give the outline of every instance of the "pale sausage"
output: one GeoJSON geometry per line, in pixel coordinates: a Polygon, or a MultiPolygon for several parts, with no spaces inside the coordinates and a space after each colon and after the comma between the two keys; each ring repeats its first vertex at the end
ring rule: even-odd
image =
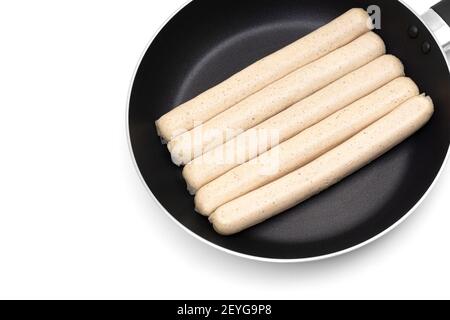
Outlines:
{"type": "Polygon", "coordinates": [[[183,168],[183,176],[187,184],[190,193],[195,194],[200,188],[239,165],[246,162],[273,147],[267,140],[273,131],[276,135],[274,144],[281,143],[318,122],[337,111],[370,93],[396,78],[404,75],[404,68],[400,60],[391,55],[385,55],[347,75],[312,95],[273,117],[222,145],[208,152],[192,161],[183,168]]]}
{"type": "Polygon", "coordinates": [[[361,9],[352,9],[324,26],[284,48],[256,62],[223,82],[176,108],[160,118],[156,123],[157,130],[164,142],[168,142],[177,136],[193,128],[196,123],[205,122],[252,94],[297,69],[315,60],[352,41],[372,28],[367,12],[361,9]]]}
{"type": "Polygon", "coordinates": [[[168,144],[174,164],[186,164],[193,159],[235,137],[244,131],[257,125],[273,116],[352,71],[370,62],[385,53],[385,46],[383,40],[373,32],[369,32],[343,47],[334,51],[326,56],[299,69],[263,89],[223,112],[199,127],[177,137],[168,144]]]}
{"type": "Polygon", "coordinates": [[[424,96],[418,96],[409,100],[384,117],[342,144],[303,167],[263,187],[234,200],[218,208],[210,218],[215,230],[222,235],[229,235],[234,234],[260,223],[302,202],[328,188],[368,164],[400,143],[413,134],[428,122],[434,111],[432,99],[424,96]]]}
{"type": "Polygon", "coordinates": [[[394,80],[371,94],[359,100],[269,151],[250,161],[237,167],[211,182],[199,190],[195,198],[196,210],[203,215],[210,215],[215,209],[228,202],[275,180],[305,165],[326,152],[330,150],[381,118],[409,99],[419,94],[419,89],[411,79],[403,77],[394,80]]]}

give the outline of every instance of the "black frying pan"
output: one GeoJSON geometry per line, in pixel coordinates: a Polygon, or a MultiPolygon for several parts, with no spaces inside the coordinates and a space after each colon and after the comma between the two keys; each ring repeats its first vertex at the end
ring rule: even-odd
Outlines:
{"type": "MultiPolygon", "coordinates": [[[[162,207],[183,226],[208,242],[232,252],[252,257],[286,261],[323,257],[349,250],[367,242],[390,229],[408,215],[429,190],[444,163],[449,146],[450,102],[450,77],[444,53],[434,37],[417,16],[398,1],[316,0],[194,0],[175,15],[165,26],[150,45],[136,73],[129,103],[129,134],[133,153],[140,172],[146,184],[162,207]],[[422,90],[434,99],[436,111],[430,123],[411,138],[378,160],[328,190],[281,215],[232,237],[223,237],[214,232],[207,219],[194,212],[193,199],[188,193],[179,168],[172,164],[169,153],[156,134],[154,122],[173,107],[183,103],[261,58],[307,34],[353,7],[366,7],[378,4],[382,13],[381,30],[376,30],[386,42],[388,52],[397,56],[405,63],[407,75],[415,80],[422,90]]],[[[442,2],[434,8],[445,20],[450,17],[450,0],[442,2]]]]}

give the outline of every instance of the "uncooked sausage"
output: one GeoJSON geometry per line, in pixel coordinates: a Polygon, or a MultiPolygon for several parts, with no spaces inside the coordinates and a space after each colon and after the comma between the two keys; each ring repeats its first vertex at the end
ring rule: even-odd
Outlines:
{"type": "Polygon", "coordinates": [[[385,55],[347,75],[312,95],[266,121],[192,161],[183,168],[183,176],[186,181],[189,192],[194,195],[200,188],[241,164],[246,162],[275,146],[277,143],[281,143],[320,121],[337,111],[363,97],[398,77],[404,76],[404,68],[399,59],[391,55],[385,55]],[[274,146],[267,142],[272,132],[276,134],[274,146]]]}
{"type": "Polygon", "coordinates": [[[431,98],[423,96],[418,96],[409,100],[384,117],[342,144],[303,167],[263,187],[234,200],[218,208],[210,218],[215,230],[222,235],[229,235],[237,233],[262,222],[302,202],[335,184],[374,160],[410,136],[426,124],[431,117],[434,110],[431,98]]]}
{"type": "Polygon", "coordinates": [[[403,77],[395,80],[347,107],[335,113],[329,117],[253,160],[239,166],[201,188],[195,198],[196,210],[203,215],[209,215],[220,206],[234,199],[269,183],[303,166],[348,139],[384,116],[409,99],[419,94],[419,89],[411,79],[403,77]]]}
{"type": "Polygon", "coordinates": [[[343,47],[336,50],[326,56],[299,69],[263,89],[223,112],[199,127],[177,137],[167,145],[171,153],[173,162],[178,165],[188,163],[193,159],[233,138],[242,132],[255,126],[266,120],[306,97],[319,90],[350,72],[370,62],[385,53],[385,46],[383,40],[373,32],[369,32],[343,47]]]}
{"type": "Polygon", "coordinates": [[[299,68],[321,57],[350,42],[371,29],[367,12],[361,9],[352,9],[324,26],[284,48],[258,61],[221,83],[169,112],[160,118],[156,123],[157,130],[164,142],[168,142],[177,136],[193,128],[196,122],[203,123],[229,108],[250,95],[299,68]]]}

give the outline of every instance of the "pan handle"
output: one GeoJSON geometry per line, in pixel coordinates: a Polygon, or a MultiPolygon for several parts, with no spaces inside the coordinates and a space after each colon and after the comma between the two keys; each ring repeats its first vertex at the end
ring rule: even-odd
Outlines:
{"type": "Polygon", "coordinates": [[[448,61],[450,61],[450,0],[443,0],[438,3],[427,11],[422,17],[424,21],[434,34],[439,44],[440,44],[447,56],[448,61]]]}
{"type": "Polygon", "coordinates": [[[443,0],[441,1],[432,7],[432,11],[433,10],[448,24],[446,25],[450,25],[450,0],[443,0]]]}

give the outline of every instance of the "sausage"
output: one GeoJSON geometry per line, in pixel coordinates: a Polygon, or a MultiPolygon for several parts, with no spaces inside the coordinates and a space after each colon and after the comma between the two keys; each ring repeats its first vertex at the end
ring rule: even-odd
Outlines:
{"type": "Polygon", "coordinates": [[[391,55],[385,55],[336,81],[328,86],[273,117],[222,145],[208,152],[186,165],[183,170],[183,176],[186,181],[189,193],[195,194],[200,188],[239,165],[248,161],[272,147],[267,141],[271,132],[275,132],[277,136],[274,144],[281,143],[344,107],[365,96],[389,82],[405,74],[403,64],[395,57],[391,55]],[[258,139],[258,132],[263,132],[262,139],[258,139]]]}
{"type": "Polygon", "coordinates": [[[413,134],[428,122],[434,111],[432,99],[424,96],[417,96],[402,104],[393,111],[347,141],[305,166],[263,187],[234,200],[218,208],[210,218],[215,230],[222,235],[229,235],[237,233],[262,222],[302,202],[328,188],[371,162],[394,147],[413,134]]]}
{"type": "Polygon", "coordinates": [[[419,94],[419,89],[411,79],[403,77],[398,78],[367,96],[359,100],[269,151],[250,161],[239,166],[201,188],[195,197],[196,211],[207,216],[220,206],[249,192],[265,185],[305,165],[343,142],[393,110],[402,103],[419,94]]]}
{"type": "Polygon", "coordinates": [[[352,9],[319,29],[274,53],[256,62],[223,82],[167,113],[156,122],[156,128],[163,141],[167,142],[179,135],[194,128],[195,123],[204,122],[212,118],[252,94],[299,68],[322,57],[340,47],[349,43],[372,28],[368,22],[369,18],[367,12],[361,9],[352,9]]]}
{"type": "Polygon", "coordinates": [[[343,47],[314,62],[313,62],[281,79],[249,97],[210,120],[201,126],[182,135],[171,141],[168,145],[174,164],[186,164],[193,159],[233,138],[244,131],[253,127],[268,119],[292,105],[352,71],[385,54],[385,46],[383,40],[373,32],[369,32],[343,47]]]}

